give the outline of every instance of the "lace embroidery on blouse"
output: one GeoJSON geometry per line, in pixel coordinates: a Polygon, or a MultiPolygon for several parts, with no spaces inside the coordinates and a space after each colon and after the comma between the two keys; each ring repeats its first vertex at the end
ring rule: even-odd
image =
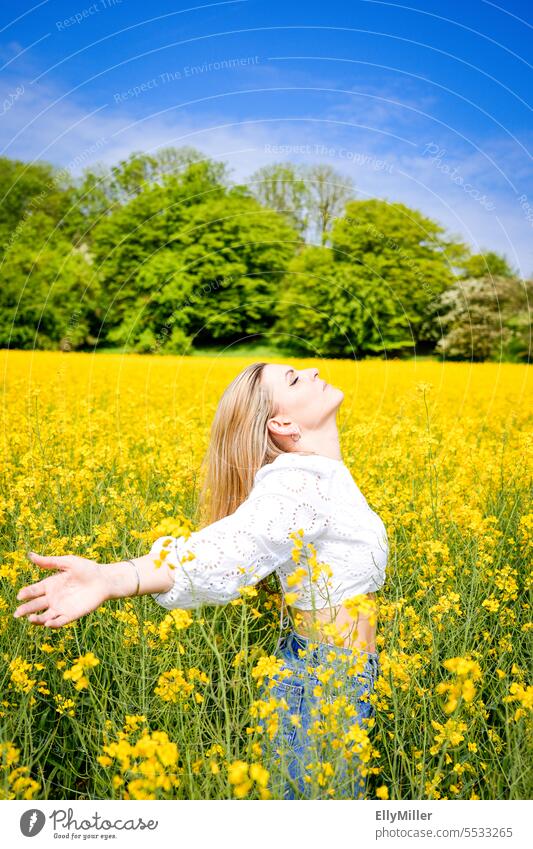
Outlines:
{"type": "Polygon", "coordinates": [[[250,495],[233,513],[186,537],[160,537],[153,543],[150,554],[154,559],[167,549],[166,562],[173,566],[174,586],[166,593],[152,594],[154,599],[165,608],[193,608],[205,604],[225,604],[242,596],[243,587],[252,586],[277,570],[284,592],[298,592],[297,608],[308,609],[338,602],[339,596],[368,591],[359,589],[378,570],[371,586],[384,581],[384,563],[375,563],[376,533],[380,536],[381,553],[387,554],[386,533],[379,517],[371,511],[344,464],[319,455],[296,456],[283,454],[257,471],[250,495]],[[295,544],[289,534],[303,529],[303,542],[315,544],[318,561],[329,563],[331,576],[319,574],[316,580],[305,579],[293,588],[287,582],[288,576],[298,568],[291,555],[295,544]]]}

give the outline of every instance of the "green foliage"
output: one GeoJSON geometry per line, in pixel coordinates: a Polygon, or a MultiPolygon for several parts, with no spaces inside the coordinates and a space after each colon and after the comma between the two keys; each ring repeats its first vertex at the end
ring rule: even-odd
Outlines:
{"type": "Polygon", "coordinates": [[[165,178],[162,184],[145,188],[138,196],[103,220],[93,233],[93,250],[106,296],[105,306],[109,316],[107,338],[111,342],[137,344],[145,330],[150,329],[157,350],[179,350],[193,338],[200,344],[216,340],[231,341],[242,336],[264,331],[265,319],[273,313],[277,283],[295,249],[296,235],[277,213],[263,209],[255,199],[228,190],[214,179],[204,163],[190,167],[181,178],[165,178]],[[173,333],[164,333],[170,325],[173,333]]]}
{"type": "Polygon", "coordinates": [[[376,200],[351,202],[347,204],[345,217],[335,220],[332,230],[332,247],[336,261],[350,263],[375,287],[385,292],[395,305],[391,317],[394,326],[402,326],[407,334],[412,335],[415,343],[429,341],[424,321],[435,299],[454,282],[454,267],[466,252],[466,246],[456,240],[444,238],[442,226],[403,204],[376,200]]]}
{"type": "Polygon", "coordinates": [[[98,311],[98,284],[83,253],[57,234],[42,242],[42,232],[49,224],[49,218],[34,213],[2,260],[2,285],[0,289],[0,346],[15,348],[58,349],[68,350],[96,342],[91,330],[98,311]]]}
{"type": "Polygon", "coordinates": [[[261,204],[278,212],[285,217],[290,226],[302,235],[308,226],[308,215],[306,207],[307,191],[305,182],[299,175],[295,166],[289,162],[271,164],[258,169],[250,178],[252,191],[261,204]]]}
{"type": "Polygon", "coordinates": [[[500,277],[505,277],[509,278],[514,276],[514,272],[509,265],[506,258],[493,251],[471,255],[461,265],[462,272],[460,276],[464,279],[473,278],[479,278],[487,276],[500,277]]]}
{"type": "MultiPolygon", "coordinates": [[[[46,163],[27,163],[0,157],[0,190],[5,197],[0,212],[0,259],[2,266],[0,345],[14,347],[75,348],[124,346],[129,350],[154,353],[183,353],[240,343],[269,344],[282,352],[340,357],[437,353],[455,357],[470,357],[471,316],[461,306],[456,281],[491,278],[517,281],[505,258],[490,250],[473,255],[459,239],[445,234],[440,224],[403,204],[377,200],[356,200],[353,181],[326,164],[296,165],[289,162],[274,163],[254,172],[247,185],[230,182],[227,165],[208,158],[193,147],[166,147],[150,155],[136,151],[113,166],[91,166],[78,180],[46,163]]],[[[506,323],[500,340],[486,283],[468,290],[480,315],[475,332],[474,357],[528,358],[528,315],[507,288],[503,293],[506,323]]]]}
{"type": "Polygon", "coordinates": [[[283,293],[280,297],[277,310],[278,320],[274,328],[276,337],[292,352],[303,355],[337,357],[359,357],[368,354],[399,352],[413,344],[408,328],[394,320],[395,301],[387,292],[374,285],[357,267],[345,262],[335,262],[329,248],[312,246],[305,249],[289,266],[283,293]]]}
{"type": "Polygon", "coordinates": [[[356,195],[352,179],[325,164],[305,165],[295,165],[290,162],[270,164],[259,169],[250,177],[250,188],[261,204],[277,211],[285,217],[289,224],[303,236],[317,240],[324,244],[327,242],[333,220],[342,214],[345,204],[356,195]]]}
{"type": "Polygon", "coordinates": [[[346,206],[346,216],[334,220],[332,228],[332,250],[307,247],[291,265],[277,313],[280,320],[276,327],[290,334],[290,345],[295,352],[317,347],[324,356],[347,356],[382,353],[389,356],[414,348],[417,343],[427,341],[429,334],[425,321],[434,301],[455,279],[450,265],[465,251],[463,244],[443,239],[442,229],[438,224],[403,205],[377,200],[349,202],[346,206]]]}
{"type": "Polygon", "coordinates": [[[205,159],[200,152],[191,147],[186,146],[181,148],[163,148],[153,155],[135,152],[111,168],[100,164],[86,170],[72,191],[72,201],[65,224],[73,241],[91,242],[93,228],[107,215],[125,205],[151,187],[161,187],[167,178],[169,187],[173,186],[171,178],[178,178],[190,169],[189,173],[182,181],[194,187],[194,179],[204,180],[210,185],[221,185],[227,182],[227,168],[225,164],[205,159]],[[191,169],[191,165],[200,165],[199,169],[191,169]]]}
{"type": "Polygon", "coordinates": [[[71,201],[71,186],[64,172],[58,170],[48,163],[26,163],[16,160],[0,157],[0,196],[2,200],[0,207],[0,254],[9,250],[34,216],[39,216],[40,225],[44,227],[44,232],[54,229],[56,225],[61,226],[63,217],[68,209],[71,201]]]}

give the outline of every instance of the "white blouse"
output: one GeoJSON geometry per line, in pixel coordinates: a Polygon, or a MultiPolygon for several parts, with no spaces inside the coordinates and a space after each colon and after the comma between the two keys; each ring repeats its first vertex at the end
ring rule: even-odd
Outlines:
{"type": "Polygon", "coordinates": [[[340,604],[344,598],[377,590],[384,585],[388,554],[388,539],[383,521],[369,506],[344,462],[321,455],[305,455],[291,452],[282,454],[258,470],[250,494],[233,513],[185,537],[158,537],[149,554],[157,559],[162,551],[168,551],[165,562],[173,564],[174,585],[167,593],[151,594],[162,607],[189,609],[205,604],[225,604],[242,596],[241,588],[254,585],[276,570],[284,593],[297,593],[298,597],[292,606],[304,610],[317,609],[340,604]],[[303,547],[300,562],[296,564],[291,555],[295,544],[288,534],[303,529],[303,547]],[[305,553],[308,541],[315,547],[317,564],[328,564],[330,570],[314,569],[305,553]],[[301,566],[305,572],[292,587],[286,579],[301,566]]]}

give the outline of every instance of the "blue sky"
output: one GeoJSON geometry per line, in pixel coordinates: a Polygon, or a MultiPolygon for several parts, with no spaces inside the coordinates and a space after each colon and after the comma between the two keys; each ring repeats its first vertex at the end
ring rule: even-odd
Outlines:
{"type": "Polygon", "coordinates": [[[0,9],[0,60],[3,67],[0,86],[0,154],[29,161],[44,159],[77,172],[98,161],[113,163],[135,150],[153,151],[167,145],[193,145],[209,156],[229,162],[235,180],[244,180],[258,167],[273,161],[326,162],[354,180],[359,198],[374,197],[403,202],[438,220],[450,234],[466,239],[474,251],[497,249],[523,277],[533,275],[533,174],[531,166],[532,6],[523,0],[399,3],[374,0],[332,0],[326,3],[241,0],[204,4],[130,0],[14,0],[0,9]]]}

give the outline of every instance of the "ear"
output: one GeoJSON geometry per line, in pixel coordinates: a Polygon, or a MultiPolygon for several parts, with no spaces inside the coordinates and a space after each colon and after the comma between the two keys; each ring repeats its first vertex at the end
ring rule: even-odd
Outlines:
{"type": "Polygon", "coordinates": [[[273,435],[280,436],[289,436],[299,431],[299,429],[296,423],[282,416],[274,416],[267,421],[267,427],[273,435]]]}

